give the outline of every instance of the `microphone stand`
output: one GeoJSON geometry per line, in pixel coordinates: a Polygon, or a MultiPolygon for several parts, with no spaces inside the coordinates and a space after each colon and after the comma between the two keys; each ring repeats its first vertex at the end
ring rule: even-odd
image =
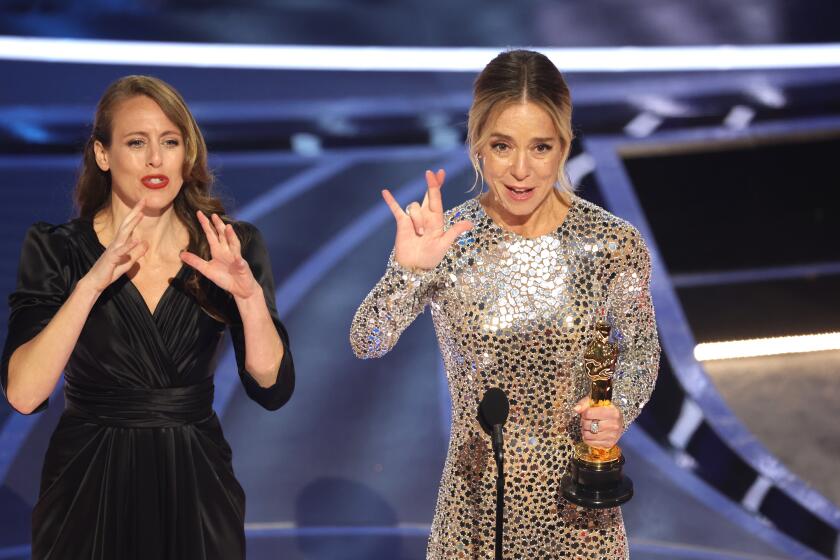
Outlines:
{"type": "Polygon", "coordinates": [[[493,441],[494,455],[497,468],[496,495],[496,513],[495,536],[495,560],[503,560],[503,542],[504,520],[504,482],[505,478],[504,469],[504,457],[502,431],[502,424],[497,424],[493,426],[493,441]]]}
{"type": "Polygon", "coordinates": [[[495,459],[497,470],[496,499],[495,548],[495,560],[503,560],[504,488],[504,463],[503,426],[508,416],[510,407],[508,397],[501,388],[495,387],[486,390],[479,406],[478,420],[484,431],[491,436],[493,454],[495,459]]]}

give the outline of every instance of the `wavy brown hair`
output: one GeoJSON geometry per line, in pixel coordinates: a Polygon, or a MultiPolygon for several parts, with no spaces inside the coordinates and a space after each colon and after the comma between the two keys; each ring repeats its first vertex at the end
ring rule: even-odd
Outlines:
{"type": "Polygon", "coordinates": [[[563,76],[554,64],[543,54],[528,50],[511,50],[500,53],[486,66],[475,80],[473,101],[469,111],[467,141],[471,161],[476,172],[476,180],[483,177],[478,154],[485,145],[490,135],[486,125],[495,119],[499,113],[512,104],[529,102],[538,105],[547,112],[554,124],[561,143],[562,156],[556,180],[562,191],[570,193],[574,190],[565,170],[565,164],[569,156],[573,137],[571,122],[572,111],[571,94],[563,76]]]}
{"type": "MultiPolygon", "coordinates": [[[[196,217],[196,211],[200,210],[207,214],[215,213],[223,217],[225,212],[222,202],[212,193],[214,178],[208,166],[206,144],[197,124],[181,95],[170,85],[156,77],[137,75],[123,77],[110,84],[99,101],[94,118],[91,134],[84,149],[82,162],[74,192],[74,197],[80,218],[92,221],[99,212],[109,207],[111,203],[111,173],[100,169],[96,162],[94,146],[98,140],[106,149],[111,146],[114,114],[121,103],[136,96],[145,96],[153,100],[163,112],[179,129],[184,140],[183,186],[174,200],[173,207],[177,217],[189,232],[189,250],[205,259],[210,257],[209,243],[196,217]]],[[[217,319],[225,320],[225,314],[207,305],[206,289],[201,288],[201,275],[194,271],[186,283],[187,290],[194,295],[205,310],[217,319]]]]}

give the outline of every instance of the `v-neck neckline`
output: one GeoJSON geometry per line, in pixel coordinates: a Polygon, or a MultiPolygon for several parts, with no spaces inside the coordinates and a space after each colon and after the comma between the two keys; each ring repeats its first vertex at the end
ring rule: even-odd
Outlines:
{"type": "MultiPolygon", "coordinates": [[[[155,324],[158,317],[158,312],[161,308],[164,302],[174,290],[175,280],[180,280],[187,268],[186,264],[182,262],[180,267],[173,277],[170,278],[167,286],[160,296],[154,309],[149,306],[141,291],[133,281],[127,274],[123,274],[124,282],[128,285],[135,298],[155,324]]],[[[99,239],[93,226],[92,220],[83,220],[87,226],[87,231],[90,235],[94,244],[97,249],[97,259],[103,254],[106,249],[99,239]]],[[[115,282],[120,280],[118,278],[115,282]]]]}

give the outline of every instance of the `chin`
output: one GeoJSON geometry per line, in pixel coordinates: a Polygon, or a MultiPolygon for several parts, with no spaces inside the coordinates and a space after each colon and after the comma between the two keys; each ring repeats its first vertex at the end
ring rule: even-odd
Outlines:
{"type": "Polygon", "coordinates": [[[532,214],[547,201],[549,193],[537,193],[536,191],[530,200],[520,201],[511,200],[507,195],[508,191],[505,188],[504,191],[496,193],[497,200],[501,201],[501,205],[508,214],[520,217],[526,217],[532,214]]]}

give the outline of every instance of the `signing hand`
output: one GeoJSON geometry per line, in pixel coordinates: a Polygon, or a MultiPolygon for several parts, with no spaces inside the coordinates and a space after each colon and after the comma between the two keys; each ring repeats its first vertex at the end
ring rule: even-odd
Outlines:
{"type": "Polygon", "coordinates": [[[261,288],[255,279],[247,262],[241,255],[241,247],[239,239],[230,224],[225,224],[216,214],[212,214],[212,223],[200,209],[196,214],[208,240],[211,254],[211,260],[207,261],[192,253],[185,251],[180,255],[183,262],[194,268],[221,288],[229,292],[235,297],[245,299],[261,292],[261,288]]]}
{"type": "Polygon", "coordinates": [[[382,195],[394,215],[397,227],[394,252],[394,259],[405,268],[426,270],[434,268],[441,261],[451,245],[460,234],[470,230],[473,226],[472,222],[462,221],[457,223],[444,232],[444,217],[440,190],[445,178],[445,173],[442,169],[435,173],[427,170],[425,176],[427,184],[427,191],[422,204],[415,202],[408,205],[407,212],[403,210],[388,190],[383,190],[382,195]]]}
{"type": "Polygon", "coordinates": [[[140,199],[126,216],[120,225],[113,239],[103,253],[84,277],[87,283],[95,290],[100,293],[105,290],[108,286],[134,266],[138,259],[144,255],[148,249],[148,243],[132,237],[134,230],[143,217],[144,199],[140,199]]]}
{"type": "Polygon", "coordinates": [[[618,441],[623,432],[624,420],[621,411],[612,404],[605,406],[591,406],[589,397],[585,397],[576,404],[573,410],[581,415],[581,433],[584,442],[593,447],[604,449],[612,448],[618,441]],[[591,432],[592,420],[597,420],[598,427],[596,435],[591,432]]]}

